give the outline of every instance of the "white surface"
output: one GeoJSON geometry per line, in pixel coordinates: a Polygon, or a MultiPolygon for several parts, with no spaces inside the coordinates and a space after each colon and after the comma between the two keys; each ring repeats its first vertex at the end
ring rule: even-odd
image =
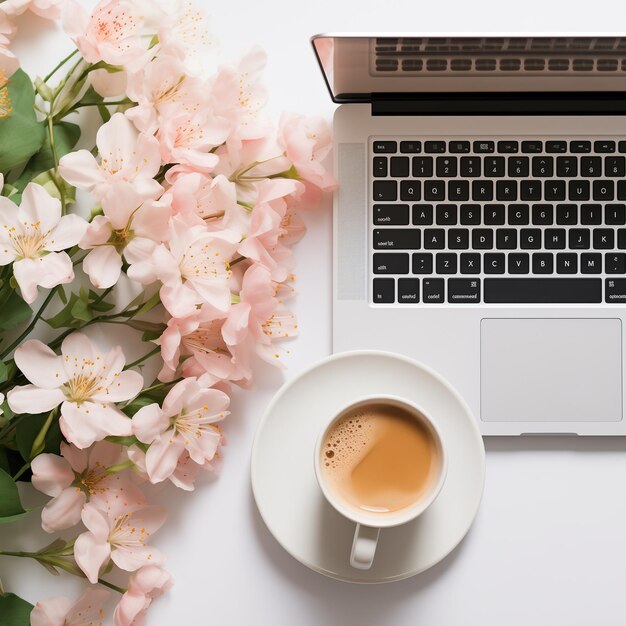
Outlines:
{"type": "MultiPolygon", "coordinates": [[[[333,356],[289,383],[271,404],[261,423],[252,453],[252,479],[254,495],[262,517],[274,535],[290,554],[313,569],[340,580],[367,583],[386,582],[407,578],[432,566],[447,556],[466,534],[475,516],[482,495],[484,478],[484,450],[479,431],[467,405],[446,382],[430,370],[410,360],[379,352],[353,352],[333,356]],[[348,558],[356,524],[333,508],[324,498],[317,481],[313,463],[317,438],[329,423],[329,416],[338,415],[350,403],[367,396],[392,397],[419,406],[433,421],[440,437],[446,460],[447,472],[440,492],[432,504],[416,519],[395,527],[382,529],[379,544],[371,569],[357,570],[350,566],[348,558]],[[319,395],[318,389],[326,389],[327,393],[319,395]]],[[[377,521],[357,514],[351,518],[375,526],[377,521]]],[[[404,519],[408,519],[412,511],[407,511],[404,519]]]]}
{"type": "MultiPolygon", "coordinates": [[[[487,441],[487,473],[485,494],[475,525],[458,549],[431,571],[408,580],[372,588],[333,581],[308,570],[283,551],[267,531],[253,504],[249,480],[249,455],[256,423],[282,380],[278,374],[259,382],[256,392],[237,395],[227,427],[229,442],[222,475],[214,482],[201,485],[193,495],[168,489],[162,496],[172,510],[166,527],[154,540],[165,553],[177,585],[151,610],[149,626],[220,624],[224,626],[336,626],[410,626],[525,626],[529,624],[561,626],[623,626],[626,608],[626,439],[531,438],[487,441]]],[[[332,110],[306,39],[317,31],[417,30],[428,31],[497,30],[612,30],[624,19],[623,2],[532,0],[521,2],[451,0],[429,4],[407,0],[384,3],[377,0],[320,0],[303,4],[282,0],[211,3],[215,22],[228,49],[238,49],[257,41],[269,51],[268,83],[273,107],[331,116],[332,110]]],[[[286,377],[291,377],[330,351],[330,214],[322,211],[308,216],[309,234],[297,250],[299,296],[296,304],[303,336],[292,344],[294,355],[286,377]]],[[[76,590],[74,580],[53,578],[36,564],[1,557],[0,573],[6,587],[31,599],[76,590]]],[[[0,527],[0,546],[35,547],[51,539],[37,532],[35,516],[23,524],[0,527]]],[[[21,43],[33,67],[49,68],[69,45],[51,35],[45,43],[21,43]]]]}

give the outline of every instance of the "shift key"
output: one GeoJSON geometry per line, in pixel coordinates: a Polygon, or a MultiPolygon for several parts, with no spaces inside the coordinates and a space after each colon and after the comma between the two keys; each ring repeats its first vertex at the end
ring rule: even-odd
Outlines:
{"type": "Polygon", "coordinates": [[[409,225],[409,204],[374,204],[373,219],[374,225],[384,226],[387,225],[409,225]]]}
{"type": "Polygon", "coordinates": [[[626,304],[626,278],[607,278],[605,281],[605,303],[611,303],[626,304]]]}
{"type": "Polygon", "coordinates": [[[408,274],[409,270],[409,253],[375,253],[373,256],[373,270],[375,274],[408,274]]]}

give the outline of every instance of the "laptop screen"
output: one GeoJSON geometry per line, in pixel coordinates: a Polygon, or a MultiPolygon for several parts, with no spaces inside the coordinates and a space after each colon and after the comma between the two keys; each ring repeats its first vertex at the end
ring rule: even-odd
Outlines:
{"type": "Polygon", "coordinates": [[[626,35],[526,36],[468,36],[382,36],[318,35],[311,41],[334,102],[361,102],[371,100],[372,94],[466,92],[605,92],[626,91],[626,35]]]}

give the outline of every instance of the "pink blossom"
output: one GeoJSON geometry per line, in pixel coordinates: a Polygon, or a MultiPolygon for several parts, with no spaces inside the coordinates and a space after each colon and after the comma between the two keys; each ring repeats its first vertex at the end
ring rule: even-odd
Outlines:
{"type": "Polygon", "coordinates": [[[121,347],[117,346],[107,353],[101,353],[83,333],[75,332],[64,339],[61,349],[63,356],[58,356],[47,346],[39,340],[28,340],[17,349],[14,356],[16,365],[32,384],[14,387],[8,394],[8,401],[12,411],[19,414],[47,412],[61,405],[60,427],[67,440],[79,448],[85,448],[109,435],[128,436],[132,431],[130,419],[116,407],[114,403],[129,400],[138,394],[143,386],[143,377],[135,371],[123,371],[125,360],[121,347]]]}
{"type": "Polygon", "coordinates": [[[72,527],[80,522],[82,509],[88,500],[103,510],[109,510],[112,506],[135,507],[144,504],[145,500],[140,490],[132,482],[127,473],[120,472],[108,473],[109,468],[125,460],[124,447],[101,440],[85,451],[64,443],[61,444],[61,456],[46,453],[38,455],[31,463],[33,486],[52,497],[42,511],[42,527],[47,532],[54,532],[72,527]]]}
{"type": "Polygon", "coordinates": [[[133,432],[140,441],[150,444],[145,460],[147,473],[152,482],[157,483],[167,479],[175,470],[182,454],[186,449],[194,463],[203,464],[212,460],[216,452],[221,439],[221,434],[215,423],[225,418],[228,413],[229,397],[223,392],[216,389],[202,387],[195,378],[188,378],[176,384],[164,399],[162,408],[157,404],[148,405],[139,410],[133,418],[133,432]]]}
{"type": "MultiPolygon", "coordinates": [[[[170,221],[170,235],[167,247],[162,245],[157,248],[153,256],[154,271],[163,284],[160,292],[162,302],[170,314],[177,317],[183,317],[194,312],[198,306],[206,302],[220,311],[226,311],[230,305],[231,294],[228,282],[231,274],[229,262],[236,248],[238,237],[229,231],[211,232],[203,225],[189,225],[181,216],[175,216],[170,221]]],[[[149,275],[138,278],[151,282],[149,275]]]]}
{"type": "Polygon", "coordinates": [[[93,583],[97,582],[101,569],[112,560],[120,568],[127,571],[135,571],[144,566],[153,564],[158,565],[164,561],[161,553],[147,544],[150,537],[161,527],[165,520],[165,510],[160,507],[148,506],[130,511],[115,512],[114,510],[102,511],[92,504],[87,504],[83,509],[81,517],[87,531],[77,537],[74,547],[74,556],[77,564],[85,574],[89,581],[93,583]]]}
{"type": "Polygon", "coordinates": [[[174,379],[179,369],[179,365],[183,360],[183,377],[207,375],[211,378],[206,383],[210,385],[219,380],[226,380],[235,376],[235,369],[231,354],[221,334],[221,329],[227,315],[206,305],[184,318],[171,318],[160,340],[161,354],[164,364],[158,379],[164,381],[169,381],[174,379]]]}
{"type": "Polygon", "coordinates": [[[59,162],[59,172],[66,181],[75,186],[92,192],[97,199],[114,203],[117,195],[119,182],[131,183],[135,192],[145,200],[157,198],[163,190],[160,184],[154,179],[161,165],[158,142],[152,135],[139,133],[123,113],[115,113],[108,122],[100,127],[97,133],[96,142],[100,156],[100,162],[87,150],[80,150],[66,154],[59,162]]]}
{"type": "Polygon", "coordinates": [[[283,220],[287,212],[287,196],[298,193],[301,189],[301,183],[288,179],[273,179],[260,182],[257,203],[252,212],[252,219],[249,233],[239,246],[238,251],[241,255],[265,266],[270,270],[273,280],[281,282],[286,279],[290,268],[291,250],[280,241],[282,235],[286,232],[283,228],[283,220]]]}
{"type": "Polygon", "coordinates": [[[130,577],[127,591],[123,595],[114,613],[115,626],[142,626],[145,622],[146,612],[152,601],[172,586],[171,576],[163,569],[155,565],[146,565],[133,573],[130,577]]]}
{"type": "Polygon", "coordinates": [[[336,187],[336,181],[331,173],[327,171],[323,164],[332,149],[332,135],[328,124],[323,118],[310,118],[290,113],[285,113],[281,116],[279,130],[279,141],[284,149],[287,157],[292,163],[301,178],[306,181],[325,191],[331,190],[336,187]]]}
{"type": "Polygon", "coordinates": [[[125,97],[127,90],[128,72],[124,71],[109,71],[104,68],[99,69],[94,69],[89,72],[88,79],[90,84],[98,94],[104,97],[125,97]]]}
{"type": "Polygon", "coordinates": [[[32,303],[37,297],[37,286],[48,288],[71,282],[74,278],[73,264],[70,258],[64,250],[77,244],[87,227],[86,221],[75,215],[61,216],[61,205],[58,199],[52,197],[39,185],[30,182],[23,193],[21,205],[18,209],[13,202],[5,197],[0,197],[0,265],[7,265],[13,262],[13,272],[25,302],[32,303]]]}
{"type": "Polygon", "coordinates": [[[182,110],[191,115],[206,99],[204,93],[206,88],[200,80],[188,75],[186,68],[180,59],[172,55],[158,55],[149,63],[136,72],[129,74],[127,92],[130,99],[137,102],[137,106],[127,110],[126,115],[140,131],[152,134],[158,130],[160,121],[167,117],[169,113],[177,114],[182,110]]]}
{"type": "Polygon", "coordinates": [[[28,10],[46,19],[57,19],[61,14],[62,7],[67,0],[4,0],[0,6],[0,10],[11,16],[19,15],[28,10]]]}
{"type": "Polygon", "coordinates": [[[274,341],[297,335],[297,324],[294,316],[275,295],[275,288],[272,282],[270,270],[259,264],[254,264],[245,272],[240,297],[240,302],[232,306],[222,330],[222,334],[228,346],[237,346],[236,365],[243,371],[249,370],[249,362],[251,355],[255,353],[268,362],[280,366],[281,352],[274,341]]]}
{"type": "Polygon", "coordinates": [[[104,619],[104,612],[103,608],[110,596],[110,591],[98,587],[88,587],[73,604],[69,599],[62,597],[55,597],[37,602],[30,615],[30,626],[102,626],[104,619]]]}
{"type": "Polygon", "coordinates": [[[63,26],[68,35],[72,38],[85,60],[91,63],[105,62],[111,65],[134,68],[146,60],[147,47],[142,41],[144,19],[141,4],[130,0],[101,0],[89,15],[82,5],[74,0],[67,0],[63,13],[63,26]]]}
{"type": "Polygon", "coordinates": [[[109,288],[118,282],[121,270],[123,255],[130,263],[143,259],[144,252],[151,253],[157,244],[168,238],[168,225],[171,212],[169,205],[161,201],[150,201],[144,202],[129,183],[118,183],[115,200],[108,198],[103,204],[103,215],[97,216],[93,219],[79,245],[83,249],[91,250],[84,260],[83,268],[96,288],[109,288]]]}

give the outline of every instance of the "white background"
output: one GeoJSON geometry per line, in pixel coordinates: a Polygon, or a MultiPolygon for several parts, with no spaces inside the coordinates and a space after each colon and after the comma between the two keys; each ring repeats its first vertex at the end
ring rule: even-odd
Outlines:
{"type": "MultiPolygon", "coordinates": [[[[330,580],[310,571],[283,552],[262,523],[252,500],[249,478],[249,455],[256,424],[284,376],[274,371],[258,382],[256,390],[236,395],[226,429],[229,441],[221,477],[201,483],[195,493],[187,494],[167,488],[158,496],[172,510],[167,524],[154,541],[168,556],[167,566],[175,578],[175,588],[152,608],[148,624],[154,626],[219,624],[223,626],[401,625],[452,626],[492,625],[611,626],[626,623],[626,440],[610,439],[527,438],[487,440],[487,479],[483,503],[474,527],[457,550],[432,570],[410,580],[376,587],[362,587],[330,580]]],[[[340,0],[240,2],[206,3],[227,56],[258,42],[270,55],[266,81],[271,91],[271,111],[292,110],[331,118],[333,110],[307,41],[313,33],[328,31],[605,31],[626,29],[623,2],[441,0],[428,4],[414,0],[340,0]]],[[[299,294],[295,305],[300,319],[301,337],[293,343],[287,379],[330,352],[331,218],[329,208],[307,215],[309,233],[296,252],[299,294]]],[[[54,579],[35,564],[2,558],[0,572],[5,587],[31,600],[61,593],[73,595],[80,585],[66,577],[54,579]]],[[[44,73],[70,44],[52,30],[36,40],[42,21],[22,19],[19,47],[27,68],[44,73]]],[[[34,548],[47,540],[34,515],[16,530],[15,525],[0,528],[0,547],[34,548]]]]}

